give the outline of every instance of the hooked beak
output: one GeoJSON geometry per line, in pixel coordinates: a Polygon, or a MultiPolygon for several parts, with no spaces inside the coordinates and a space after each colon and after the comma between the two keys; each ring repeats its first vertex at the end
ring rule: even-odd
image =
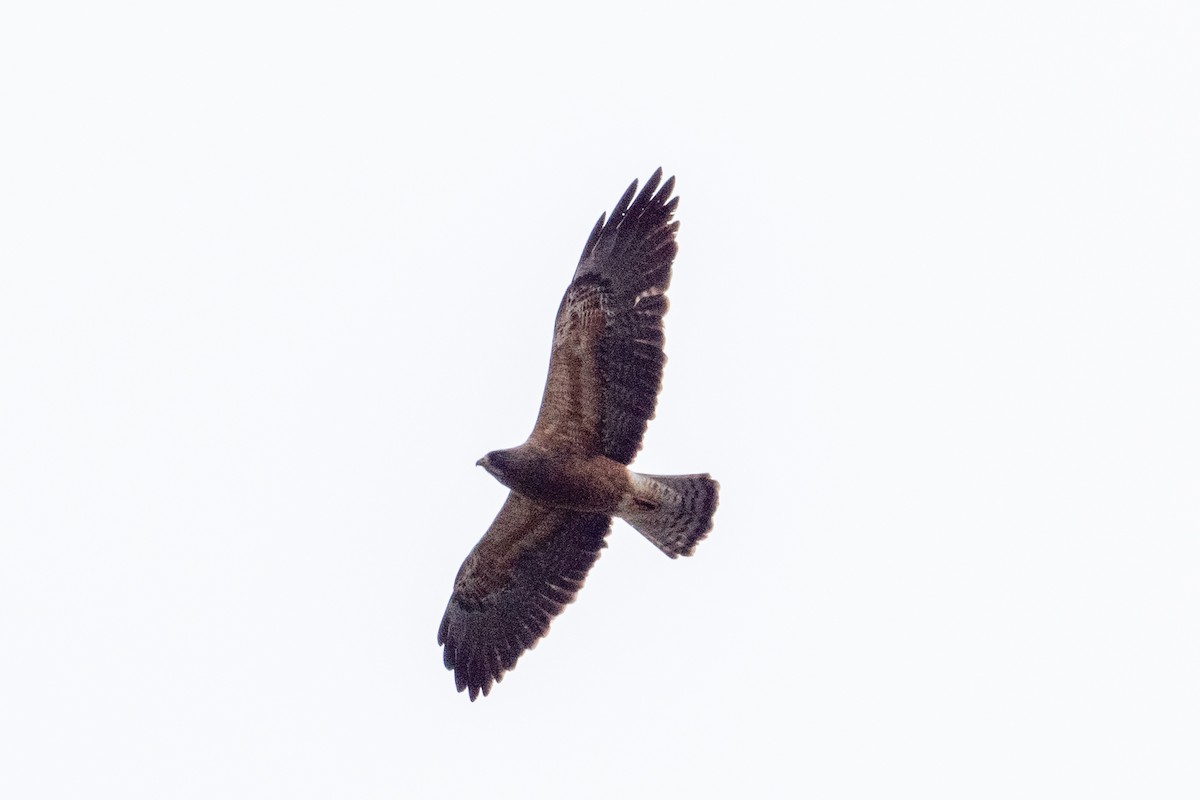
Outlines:
{"type": "Polygon", "coordinates": [[[476,462],[476,466],[485,466],[486,457],[482,458],[481,458],[476,462]]]}

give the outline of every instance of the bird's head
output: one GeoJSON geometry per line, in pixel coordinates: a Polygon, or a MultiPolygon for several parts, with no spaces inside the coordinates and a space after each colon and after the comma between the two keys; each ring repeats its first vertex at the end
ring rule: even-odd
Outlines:
{"type": "Polygon", "coordinates": [[[504,483],[504,476],[511,461],[509,452],[505,450],[496,450],[488,453],[476,462],[476,466],[481,466],[489,473],[504,483]]]}

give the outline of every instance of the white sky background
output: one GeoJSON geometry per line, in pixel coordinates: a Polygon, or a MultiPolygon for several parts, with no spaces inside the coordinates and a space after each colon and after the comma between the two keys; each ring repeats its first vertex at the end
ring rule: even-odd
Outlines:
{"type": "Polygon", "coordinates": [[[714,12],[646,3],[535,7],[249,4],[20,4],[0,16],[0,794],[15,798],[684,797],[1197,797],[1200,771],[1200,9],[1195,3],[844,3],[714,12]],[[680,229],[662,398],[637,466],[647,472],[711,471],[723,484],[715,530],[691,560],[669,561],[621,522],[580,597],[489,698],[470,704],[444,669],[434,636],[458,565],[498,511],[505,491],[473,462],[528,435],[541,396],[554,312],[596,216],[660,164],[678,179],[680,229]]]}

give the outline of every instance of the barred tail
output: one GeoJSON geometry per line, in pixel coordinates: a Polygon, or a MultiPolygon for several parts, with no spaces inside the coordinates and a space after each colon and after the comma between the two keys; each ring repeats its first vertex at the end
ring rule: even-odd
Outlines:
{"type": "Polygon", "coordinates": [[[691,556],[698,542],[712,529],[712,518],[718,504],[719,484],[707,474],[665,476],[631,473],[633,492],[621,504],[619,515],[670,557],[691,556]]]}

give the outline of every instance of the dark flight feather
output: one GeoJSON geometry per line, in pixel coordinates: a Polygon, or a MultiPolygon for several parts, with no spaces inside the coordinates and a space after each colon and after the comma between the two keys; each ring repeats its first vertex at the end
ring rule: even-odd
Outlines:
{"type": "Polygon", "coordinates": [[[521,654],[547,633],[551,622],[575,597],[604,544],[612,520],[606,515],[586,514],[542,507],[512,492],[496,519],[461,567],[439,629],[438,644],[444,646],[443,658],[445,666],[454,671],[458,691],[468,690],[473,701],[481,692],[486,697],[493,684],[514,667],[521,654]],[[540,545],[525,548],[509,565],[487,553],[492,532],[525,525],[546,537],[540,545]]]}
{"type": "Polygon", "coordinates": [[[604,224],[604,216],[590,235],[568,293],[579,283],[596,281],[604,288],[606,323],[599,345],[599,364],[604,391],[600,436],[603,454],[621,463],[629,464],[640,448],[648,420],[653,418],[665,363],[663,318],[669,307],[666,294],[671,278],[671,267],[678,248],[674,239],[679,223],[671,220],[679,199],[673,196],[674,176],[660,186],[661,168],[652,175],[634,199],[638,181],[633,181],[604,224]]]}

